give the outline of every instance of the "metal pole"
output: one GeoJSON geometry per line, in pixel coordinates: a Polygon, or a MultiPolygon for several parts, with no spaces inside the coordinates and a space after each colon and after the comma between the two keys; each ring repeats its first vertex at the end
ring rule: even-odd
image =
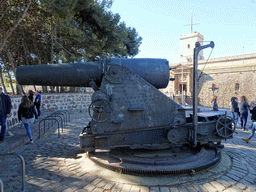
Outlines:
{"type": "Polygon", "coordinates": [[[181,55],[180,55],[182,59],[181,59],[182,73],[182,94],[181,92],[182,96],[182,105],[184,101],[183,100],[183,57],[185,56],[181,55]]]}
{"type": "Polygon", "coordinates": [[[198,101],[197,92],[197,85],[198,70],[197,54],[198,50],[197,52],[198,43],[200,46],[200,43],[196,42],[196,45],[194,49],[193,60],[193,124],[192,143],[194,147],[196,146],[197,142],[197,130],[198,122],[197,105],[198,101]]]}
{"type": "Polygon", "coordinates": [[[22,169],[22,191],[25,192],[26,191],[25,188],[25,161],[23,157],[24,156],[19,155],[21,154],[15,153],[8,153],[4,154],[0,154],[0,156],[4,156],[11,155],[18,156],[20,159],[22,163],[21,167],[22,169]]]}
{"type": "Polygon", "coordinates": [[[244,45],[243,47],[243,65],[244,63],[244,45]]]}
{"type": "Polygon", "coordinates": [[[181,64],[182,66],[182,106],[184,104],[183,101],[183,64],[181,64]]]}
{"type": "Polygon", "coordinates": [[[4,185],[1,179],[0,178],[0,183],[1,187],[0,190],[1,188],[0,192],[3,192],[4,190],[4,185]]]}
{"type": "Polygon", "coordinates": [[[193,61],[193,128],[192,139],[192,143],[194,147],[197,145],[197,134],[198,120],[198,116],[197,112],[198,108],[198,78],[198,56],[200,51],[204,49],[209,47],[213,48],[214,46],[214,42],[212,41],[211,40],[210,44],[205,45],[201,46],[202,45],[198,42],[196,42],[194,50],[193,61]]]}
{"type": "Polygon", "coordinates": [[[23,157],[21,155],[13,153],[16,155],[21,159],[22,163],[22,190],[25,191],[26,191],[25,188],[25,161],[23,157]]]}

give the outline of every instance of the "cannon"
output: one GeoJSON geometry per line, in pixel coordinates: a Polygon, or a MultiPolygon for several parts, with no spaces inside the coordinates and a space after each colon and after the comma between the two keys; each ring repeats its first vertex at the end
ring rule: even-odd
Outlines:
{"type": "Polygon", "coordinates": [[[193,123],[195,115],[186,113],[186,108],[178,104],[159,90],[166,87],[170,81],[169,72],[169,65],[167,60],[163,59],[121,59],[115,58],[92,62],[27,66],[21,66],[16,69],[16,78],[20,85],[48,85],[59,86],[92,87],[94,91],[88,111],[91,120],[83,130],[79,136],[80,142],[80,147],[83,151],[87,152],[92,160],[106,167],[113,169],[149,173],[173,173],[184,172],[184,166],[186,170],[190,170],[209,166],[219,161],[220,157],[220,152],[214,146],[215,143],[220,143],[222,140],[232,138],[235,129],[233,119],[225,114],[220,112],[208,112],[198,113],[196,117],[198,121],[196,125],[196,130],[193,123]],[[160,168],[149,168],[148,165],[164,165],[160,168]],[[191,155],[180,155],[185,151],[191,155]],[[206,164],[201,160],[205,158],[206,164]],[[159,155],[159,151],[162,151],[162,155],[159,155]],[[178,168],[180,164],[183,168],[178,168]],[[122,162],[118,161],[122,158],[122,162]]]}

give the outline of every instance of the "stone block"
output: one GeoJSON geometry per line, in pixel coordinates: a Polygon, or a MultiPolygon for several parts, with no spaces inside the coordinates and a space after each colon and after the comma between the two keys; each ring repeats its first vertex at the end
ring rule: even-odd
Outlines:
{"type": "Polygon", "coordinates": [[[18,107],[16,103],[15,102],[12,106],[12,109],[17,109],[18,107]]]}

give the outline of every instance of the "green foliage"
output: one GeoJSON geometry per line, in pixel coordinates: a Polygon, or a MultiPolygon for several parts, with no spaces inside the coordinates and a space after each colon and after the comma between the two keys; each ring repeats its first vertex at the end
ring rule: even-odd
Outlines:
{"type": "Polygon", "coordinates": [[[75,11],[76,13],[74,19],[80,24],[79,29],[83,30],[85,35],[84,42],[80,43],[89,45],[85,49],[86,57],[90,60],[95,60],[110,57],[132,57],[139,53],[138,47],[140,46],[142,39],[137,34],[135,29],[127,28],[124,22],[119,24],[120,18],[120,14],[113,14],[112,12],[106,11],[106,2],[99,4],[92,4],[88,6],[82,6],[83,1],[79,1],[80,5],[75,11]]]}
{"type": "MultiPolygon", "coordinates": [[[[8,40],[7,49],[4,50],[0,58],[6,69],[11,69],[11,64],[10,55],[16,67],[20,65],[29,65],[65,62],[91,61],[111,57],[122,57],[120,58],[132,57],[138,54],[140,45],[142,40],[138,35],[134,28],[126,27],[125,23],[120,23],[120,15],[112,13],[109,9],[114,1],[110,0],[32,0],[28,11],[25,17],[8,40]]],[[[0,15],[1,26],[5,26],[0,33],[0,37],[4,37],[4,32],[17,20],[30,0],[5,0],[0,4],[0,9],[4,14],[0,15]]]]}

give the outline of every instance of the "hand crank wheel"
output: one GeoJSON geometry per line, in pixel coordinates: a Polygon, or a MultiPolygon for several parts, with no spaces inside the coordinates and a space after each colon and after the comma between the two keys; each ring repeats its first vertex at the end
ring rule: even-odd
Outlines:
{"type": "Polygon", "coordinates": [[[225,116],[221,116],[217,121],[216,126],[216,131],[218,135],[224,138],[228,138],[228,137],[232,136],[235,130],[235,124],[233,118],[232,118],[229,116],[223,115],[225,116]]]}
{"type": "Polygon", "coordinates": [[[98,99],[99,100],[95,100],[90,104],[89,109],[89,115],[94,121],[99,122],[104,122],[108,120],[111,117],[112,113],[112,109],[110,105],[106,100],[98,99]]]}

